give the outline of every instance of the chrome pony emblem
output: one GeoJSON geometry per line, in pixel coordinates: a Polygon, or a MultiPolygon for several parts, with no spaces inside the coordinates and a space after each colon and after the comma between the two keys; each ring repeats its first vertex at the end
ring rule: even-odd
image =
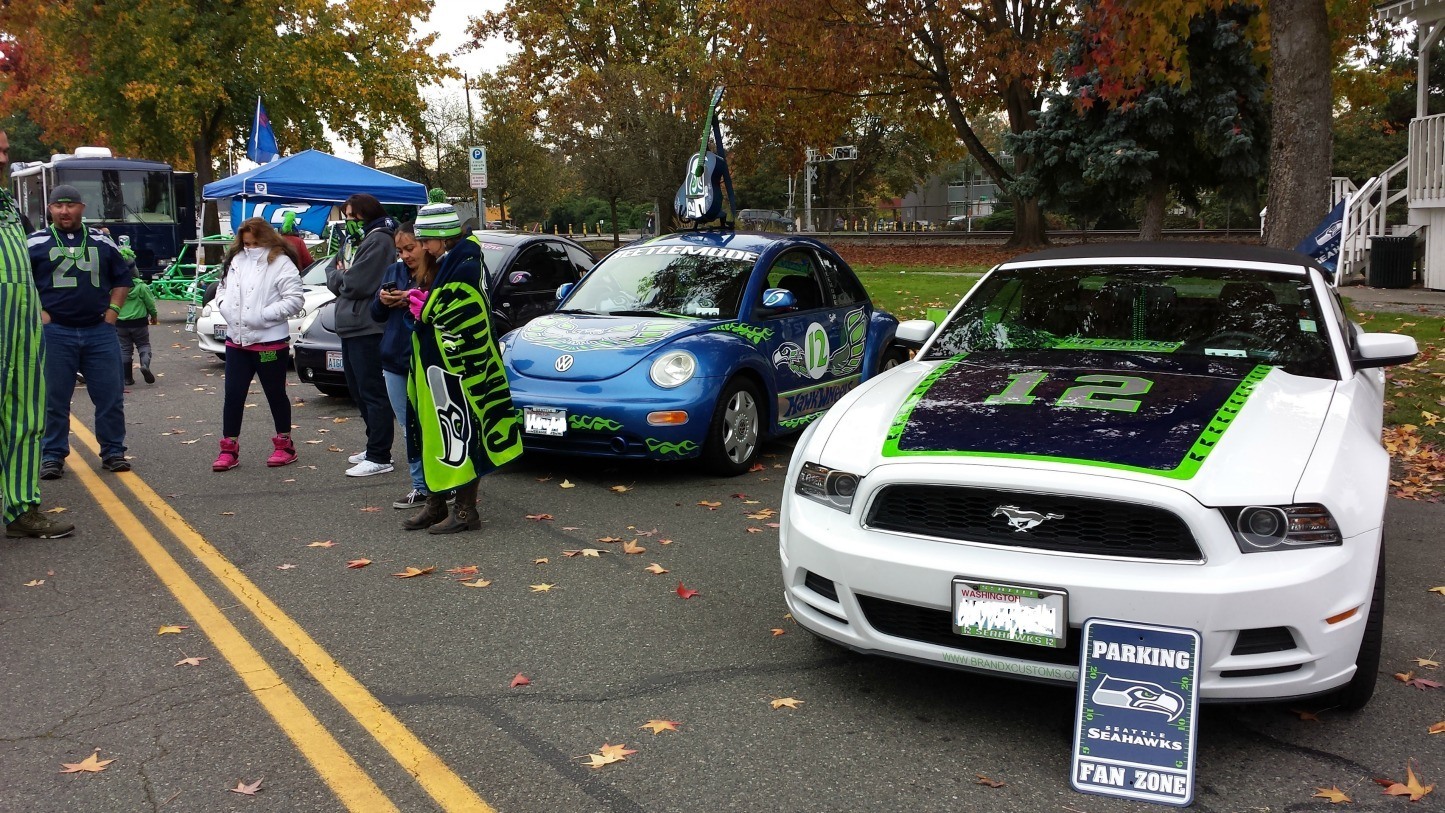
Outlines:
{"type": "Polygon", "coordinates": [[[557,372],[566,372],[573,366],[574,360],[574,356],[570,354],[563,354],[557,358],[553,366],[557,372]]]}
{"type": "Polygon", "coordinates": [[[1064,515],[1052,513],[1043,513],[1024,510],[1017,506],[1011,505],[1001,505],[996,507],[991,516],[1005,516],[1015,532],[1026,532],[1046,521],[1052,519],[1063,519],[1064,515]]]}

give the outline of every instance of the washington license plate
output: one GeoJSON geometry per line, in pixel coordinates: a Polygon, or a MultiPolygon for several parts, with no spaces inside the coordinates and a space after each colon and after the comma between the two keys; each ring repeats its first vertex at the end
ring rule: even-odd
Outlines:
{"type": "Polygon", "coordinates": [[[343,355],[342,351],[327,351],[326,358],[326,371],[343,371],[343,355]]]}
{"type": "Polygon", "coordinates": [[[227,336],[227,329],[225,325],[216,325],[213,329],[213,336],[216,341],[224,341],[227,336]]]}
{"type": "Polygon", "coordinates": [[[959,577],[952,581],[952,619],[954,631],[962,636],[985,638],[1040,646],[1061,648],[1066,646],[1068,627],[1067,596],[1066,591],[1026,586],[998,584],[959,577]]]}
{"type": "Polygon", "coordinates": [[[564,436],[567,428],[566,410],[557,408],[524,407],[524,431],[529,434],[533,434],[549,436],[564,436]]]}

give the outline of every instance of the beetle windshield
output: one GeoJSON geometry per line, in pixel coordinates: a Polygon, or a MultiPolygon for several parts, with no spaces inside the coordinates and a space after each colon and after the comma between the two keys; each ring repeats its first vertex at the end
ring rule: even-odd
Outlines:
{"type": "Polygon", "coordinates": [[[654,315],[716,319],[734,319],[738,316],[743,293],[754,265],[754,254],[741,259],[727,255],[743,253],[720,251],[716,254],[619,253],[607,259],[581,280],[562,306],[563,311],[583,311],[600,314],[654,315]]]}
{"type": "Polygon", "coordinates": [[[1322,311],[1307,277],[1221,268],[1075,267],[998,269],[980,284],[954,318],[944,324],[928,356],[941,359],[958,353],[1014,350],[1107,351],[1193,355],[1241,359],[1278,366],[1293,374],[1332,378],[1336,375],[1322,311]]]}

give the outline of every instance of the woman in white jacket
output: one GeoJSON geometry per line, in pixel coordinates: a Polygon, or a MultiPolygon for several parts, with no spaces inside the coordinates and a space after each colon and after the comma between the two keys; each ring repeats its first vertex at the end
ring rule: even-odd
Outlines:
{"type": "Polygon", "coordinates": [[[291,405],[285,389],[289,357],[289,318],[303,310],[304,296],[294,250],[267,221],[255,217],[245,220],[236,232],[236,238],[224,260],[215,303],[227,326],[222,440],[212,471],[226,471],[239,465],[239,436],[247,393],[252,379],[258,377],[270,408],[276,432],[267,466],[283,466],[297,460],[291,436],[291,405]]]}

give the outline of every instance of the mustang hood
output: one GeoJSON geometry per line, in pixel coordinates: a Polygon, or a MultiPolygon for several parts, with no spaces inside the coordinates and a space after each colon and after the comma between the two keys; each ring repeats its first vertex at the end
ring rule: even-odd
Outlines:
{"type": "Polygon", "coordinates": [[[855,472],[891,462],[965,459],[987,464],[988,458],[1027,461],[1043,466],[1090,466],[1120,475],[1170,478],[1205,500],[1241,493],[1293,493],[1320,430],[1336,382],[1295,376],[1240,360],[1116,353],[1044,352],[986,353],[954,358],[914,375],[890,374],[846,407],[845,430],[831,436],[827,455],[846,454],[855,472]],[[847,448],[866,435],[856,421],[870,423],[882,446],[849,454],[847,448]],[[1195,478],[1207,466],[1211,477],[1195,478]]]}
{"type": "Polygon", "coordinates": [[[515,372],[526,377],[575,381],[592,381],[611,378],[624,372],[656,350],[661,343],[708,329],[713,323],[681,319],[553,314],[535,319],[509,337],[508,363],[515,372]],[[558,360],[565,355],[573,356],[570,365],[563,363],[560,372],[558,360]]]}

